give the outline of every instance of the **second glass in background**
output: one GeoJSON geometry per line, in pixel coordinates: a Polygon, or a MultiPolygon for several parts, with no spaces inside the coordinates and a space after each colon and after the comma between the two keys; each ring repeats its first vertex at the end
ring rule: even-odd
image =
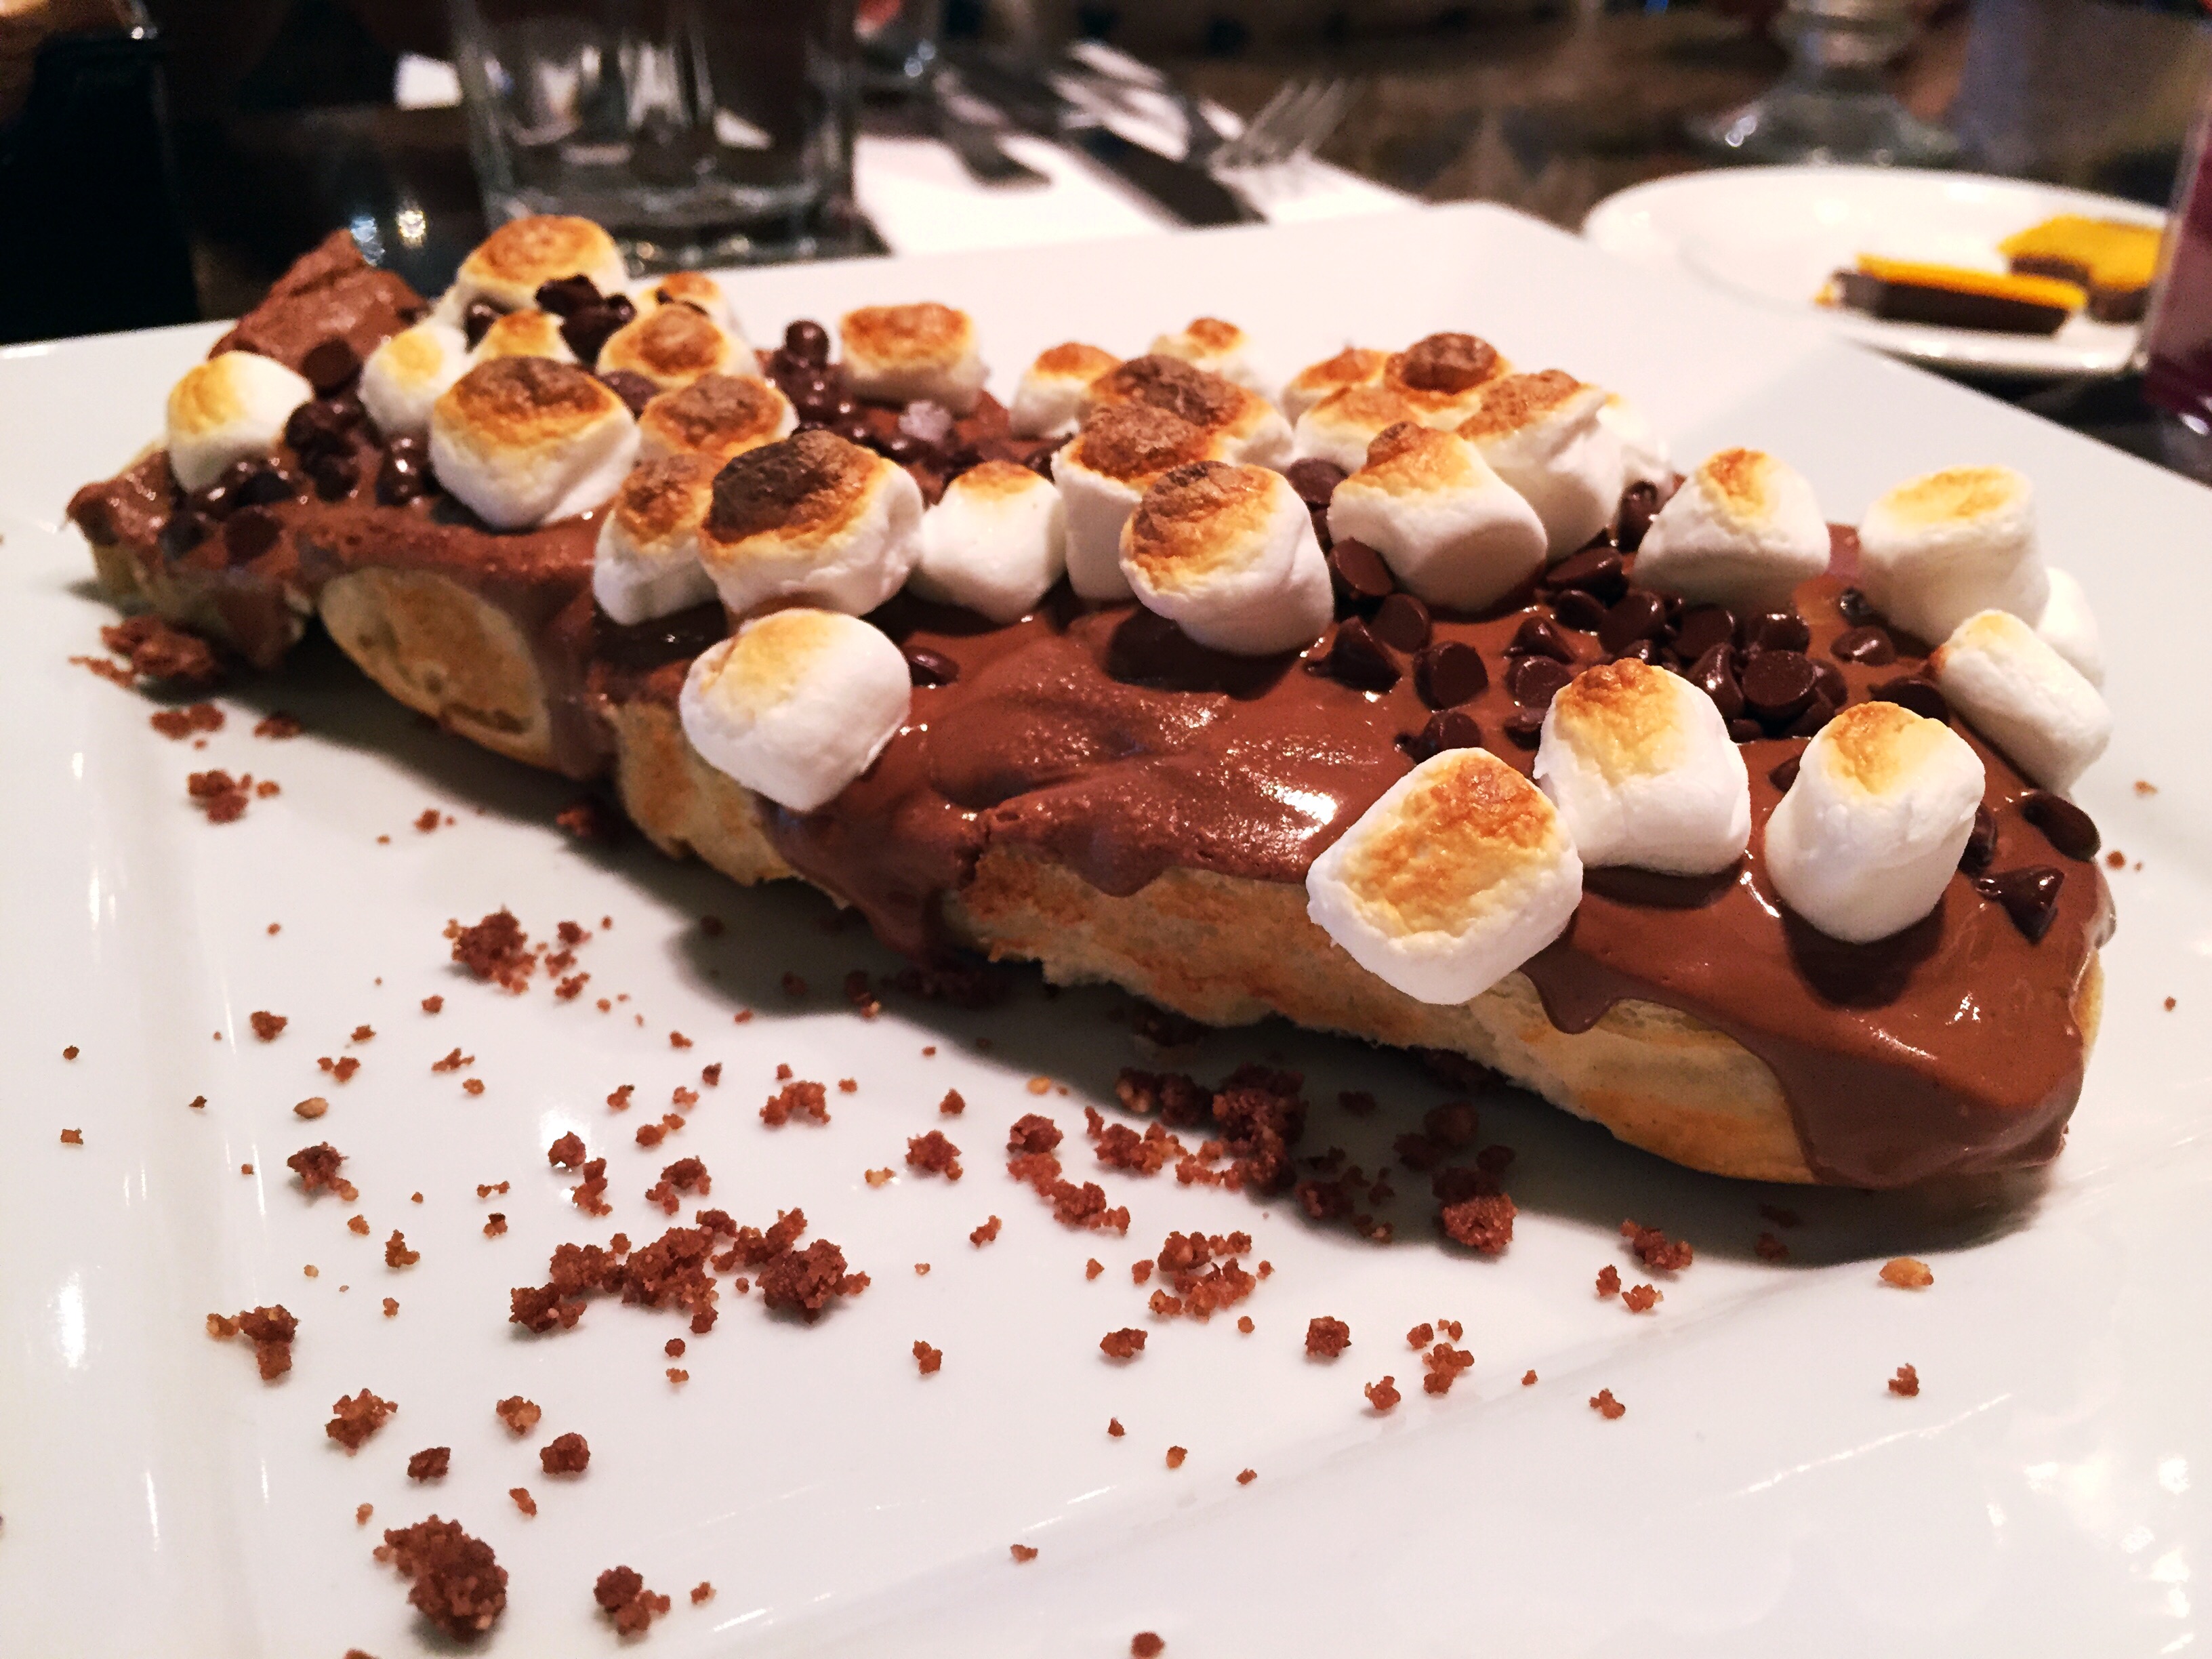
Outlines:
{"type": "Polygon", "coordinates": [[[808,257],[825,251],[825,227],[836,225],[849,198],[859,64],[851,0],[449,0],[456,60],[469,117],[472,158],[493,222],[535,213],[573,213],[604,223],[641,269],[808,257]]]}

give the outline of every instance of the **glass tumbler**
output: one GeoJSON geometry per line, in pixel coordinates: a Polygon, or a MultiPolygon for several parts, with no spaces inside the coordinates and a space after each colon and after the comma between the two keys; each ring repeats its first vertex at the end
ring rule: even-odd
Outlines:
{"type": "Polygon", "coordinates": [[[849,198],[859,64],[852,0],[449,0],[457,64],[468,113],[473,161],[493,222],[535,213],[578,214],[606,226],[641,270],[803,257],[822,251],[823,227],[849,198]]]}

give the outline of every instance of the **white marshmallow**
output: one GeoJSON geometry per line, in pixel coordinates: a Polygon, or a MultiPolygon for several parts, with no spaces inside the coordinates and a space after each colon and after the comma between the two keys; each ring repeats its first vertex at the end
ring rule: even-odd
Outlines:
{"type": "Polygon", "coordinates": [[[1310,917],[1362,966],[1395,988],[1423,1002],[1449,1005],[1468,1002],[1511,973],[1559,936],[1571,918],[1582,892],[1582,860],[1550,800],[1511,767],[1482,749],[1457,749],[1437,754],[1400,781],[1313,862],[1307,881],[1310,917]]]}
{"type": "Polygon", "coordinates": [[[1294,459],[1316,459],[1328,461],[1350,474],[1365,465],[1369,447],[1382,432],[1400,422],[1419,422],[1420,411],[1400,394],[1375,383],[1342,388],[1314,404],[1297,417],[1293,442],[1294,459]]]}
{"type": "Polygon", "coordinates": [[[1547,536],[1534,509],[1493,471],[1474,445],[1451,433],[1406,422],[1389,428],[1372,443],[1365,464],[1337,486],[1328,510],[1333,539],[1358,539],[1379,553],[1401,586],[1429,604],[1458,611],[1479,611],[1499,600],[1543,567],[1547,536]]]}
{"type": "Polygon", "coordinates": [[[810,812],[832,799],[867,769],[906,721],[911,697],[910,671],[898,647],[872,624],[836,611],[793,607],[753,619],[695,659],[679,696],[679,716],[687,738],[707,763],[793,812],[810,812]]]}
{"type": "Polygon", "coordinates": [[[1617,393],[1608,393],[1597,417],[1613,434],[1620,446],[1623,459],[1624,489],[1639,483],[1649,483],[1664,491],[1674,479],[1670,450],[1664,438],[1653,428],[1641,410],[1617,393]]]}
{"type": "Polygon", "coordinates": [[[2032,623],[2042,616],[2048,597],[2048,579],[2037,549],[2032,489],[2026,477],[2007,466],[1948,468],[1902,483],[1872,503],[1860,526],[1860,586],[1870,603],[1893,625],[1932,643],[1947,638],[1967,617],[1984,609],[2005,610],[2032,623]]]}
{"type": "Polygon", "coordinates": [[[1069,436],[1074,432],[1088,404],[1091,382],[1118,366],[1121,360],[1102,349],[1074,341],[1048,348],[1024,371],[1018,385],[1010,412],[1011,428],[1017,436],[1036,438],[1069,436]]]}
{"type": "Polygon", "coordinates": [[[1176,468],[1152,483],[1121,532],[1120,561],[1123,574],[1139,601],[1202,646],[1228,653],[1255,656],[1301,648],[1320,637],[1334,615],[1331,579],[1305,504],[1281,474],[1264,468],[1208,461],[1176,468]]]}
{"type": "Polygon", "coordinates": [[[1030,613],[1066,568],[1066,516],[1060,494],[1053,484],[1029,468],[1005,461],[988,461],[952,478],[938,503],[924,513],[920,558],[909,579],[909,589],[924,598],[965,606],[1002,625],[1030,613]]]}
{"type": "Polygon", "coordinates": [[[1381,384],[1401,395],[1417,408],[1420,422],[1443,429],[1454,429],[1476,410],[1486,384],[1511,372],[1510,364],[1487,342],[1468,333],[1444,332],[1427,336],[1403,352],[1391,354],[1386,360],[1381,384]]]}
{"type": "Polygon", "coordinates": [[[534,356],[571,364],[578,360],[561,331],[561,319],[549,313],[532,308],[507,313],[495,319],[479,339],[470,357],[473,363],[504,357],[534,356]]]}
{"type": "Polygon", "coordinates": [[[617,624],[632,625],[689,608],[714,597],[715,590],[699,560],[699,530],[709,510],[717,463],[702,456],[682,454],[633,466],[609,507],[595,547],[592,587],[600,608],[617,624]]]}
{"type": "Polygon", "coordinates": [[[1340,353],[1303,368],[1284,386],[1279,404],[1285,415],[1295,426],[1310,409],[1347,386],[1379,385],[1389,355],[1376,349],[1348,346],[1340,353]]]}
{"type": "Polygon", "coordinates": [[[234,349],[192,366],[170,391],[167,404],[165,439],[172,476],[188,492],[210,484],[228,466],[240,459],[267,455],[276,447],[293,410],[315,395],[308,380],[271,358],[234,349]]]}
{"type": "Polygon", "coordinates": [[[1887,702],[1848,706],[1817,733],[1804,750],[1796,780],[1770,817],[1763,836],[1765,869],[1781,901],[1819,931],[1850,944],[1887,938],[1920,920],[1938,904],[1971,834],[1985,783],[1983,765],[1970,745],[1946,726],[1887,702]]]}
{"type": "Polygon", "coordinates": [[[1549,557],[1556,561],[1587,545],[1614,518],[1623,490],[1624,466],[1620,441],[1599,418],[1605,394],[1557,369],[1537,374],[1506,375],[1485,385],[1477,410],[1458,428],[1461,435],[1474,442],[1497,474],[1527,501],[1546,528],[1549,557]]]}
{"type": "Polygon", "coordinates": [[[1638,550],[1636,576],[1646,586],[1694,600],[1724,605],[1742,614],[1789,609],[1797,584],[1826,571],[1832,552],[1828,526],[1809,483],[1794,469],[1763,452],[1733,447],[1707,458],[1653,519],[1638,550]]]}
{"type": "Polygon", "coordinates": [[[1141,404],[1119,404],[1097,409],[1088,415],[1076,437],[1054,454],[1053,474],[1065,505],[1066,571],[1077,595],[1097,603],[1127,599],[1132,592],[1120,564],[1121,531],[1152,482],[1176,466],[1200,460],[1225,459],[1225,447],[1218,435],[1164,410],[1141,404]]]}
{"type": "Polygon", "coordinates": [[[811,429],[775,444],[751,449],[728,462],[719,475],[715,505],[701,530],[701,559],[729,611],[740,615],[776,600],[798,600],[858,616],[876,609],[904,584],[921,556],[923,503],[919,487],[904,468],[824,430],[811,429]]]}
{"type": "Polygon", "coordinates": [[[678,391],[660,393],[650,400],[638,418],[641,434],[640,459],[649,460],[676,453],[695,453],[723,462],[751,449],[788,437],[796,429],[797,412],[782,391],[765,380],[738,375],[706,374],[678,391]]]}
{"type": "Polygon", "coordinates": [[[465,258],[438,309],[443,319],[457,323],[470,301],[482,298],[507,313],[533,307],[537,290],[544,283],[578,275],[588,276],[602,295],[621,292],[629,277],[619,250],[605,229],[587,220],[566,216],[535,216],[510,222],[497,228],[465,258]]]}
{"type": "Polygon", "coordinates": [[[1933,678],[1952,707],[2037,783],[2063,793],[2104,751],[2112,730],[2110,712],[2096,688],[2022,620],[2008,611],[1980,611],[1962,622],[1929,660],[1933,678]]]}
{"type": "Polygon", "coordinates": [[[1238,326],[1218,319],[1200,316],[1179,332],[1158,336],[1148,349],[1152,354],[1173,356],[1248,389],[1266,398],[1271,391],[1252,359],[1250,337],[1238,326]]]}
{"type": "Polygon", "coordinates": [[[715,279],[696,270],[680,270],[641,283],[632,289],[630,298],[641,313],[669,304],[690,305],[711,318],[749,353],[752,349],[724,289],[715,279]]]}
{"type": "Polygon", "coordinates": [[[572,516],[599,506],[615,494],[635,457],[638,443],[637,426],[619,398],[582,368],[534,356],[518,356],[477,363],[434,402],[430,425],[429,455],[433,471],[447,490],[495,529],[520,529],[572,516]]]}
{"type": "Polygon", "coordinates": [[[1555,804],[1580,856],[1589,866],[1623,866],[1682,876],[1713,874],[1734,866],[1747,846],[1751,821],[1747,770],[1715,702],[1686,679],[1632,658],[1585,670],[1555,696],[1546,714],[1534,770],[1536,781],[1555,804]]]}
{"type": "Polygon", "coordinates": [[[988,375],[972,319],[965,313],[933,301],[906,305],[861,307],[841,319],[842,368],[855,398],[900,404],[925,398],[939,402],[959,417],[973,413],[988,375]]]}
{"type": "Polygon", "coordinates": [[[1172,356],[1153,354],[1129,360],[1094,380],[1089,392],[1090,408],[1133,404],[1163,410],[1218,435],[1223,459],[1279,468],[1290,463],[1293,435],[1281,412],[1265,398],[1246,388],[1172,356]]]}
{"type": "Polygon", "coordinates": [[[678,390],[708,374],[750,377],[757,374],[757,360],[745,343],[705,312],[684,302],[659,306],[634,318],[605,339],[597,360],[597,369],[603,374],[618,370],[640,374],[663,392],[678,390]]]}
{"type": "Polygon", "coordinates": [[[2072,574],[2056,568],[2046,568],[2050,592],[2040,617],[2034,623],[2036,632],[2094,686],[2101,688],[2105,673],[2100,631],[2085,592],[2072,574]]]}
{"type": "Polygon", "coordinates": [[[426,319],[386,340],[363,363],[358,393],[378,428],[386,437],[427,434],[434,401],[471,366],[465,338],[459,329],[426,319]]]}

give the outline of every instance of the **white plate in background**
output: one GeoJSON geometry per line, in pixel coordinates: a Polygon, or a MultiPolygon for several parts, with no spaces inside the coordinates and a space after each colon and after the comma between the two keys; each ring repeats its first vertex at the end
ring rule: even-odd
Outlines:
{"type": "Polygon", "coordinates": [[[1685,270],[1763,304],[1815,315],[1845,337],[1902,357],[1952,369],[2053,378],[2101,378],[2122,373],[2134,359],[2140,331],[2136,325],[2100,323],[2078,313],[2049,337],[1896,323],[1814,301],[1832,274],[1866,254],[2002,271],[2007,267],[1996,246],[2002,238],[2063,212],[2162,228],[2166,215],[2136,203],[2055,185],[1981,174],[1852,167],[1724,167],[1667,178],[1624,190],[1598,204],[1584,219],[1583,234],[1604,251],[1647,266],[1685,270]]]}
{"type": "MultiPolygon", "coordinates": [[[[1292,1206],[1101,1174],[1137,1218],[1127,1240],[1063,1230],[1001,1169],[1006,1124],[1040,1106],[1067,1128],[1070,1175],[1090,1175],[1080,1114],[1137,1055],[1092,991],[966,1016],[900,1002],[865,1024],[836,994],[846,970],[890,960],[804,890],[744,891],[641,845],[581,853],[550,823],[572,788],[424,730],[325,649],[224,697],[230,723],[199,752],[150,732],[148,704],[69,664],[107,619],[62,505],[155,432],[164,392],[216,331],[173,330],[0,353],[0,404],[18,414],[0,454],[0,642],[15,716],[0,726],[0,1651],[40,1659],[268,1659],[426,1651],[374,1536],[435,1510],[492,1541],[514,1577],[490,1654],[558,1659],[620,1650],[590,1598],[596,1573],[624,1562],[678,1603],[649,1638],[653,1655],[1121,1655],[1148,1628],[1176,1659],[1210,1655],[2158,1656],[2201,1641],[2212,1450],[2201,1236],[2212,1166],[2202,1012],[2212,994],[2212,798],[2190,635],[2130,649],[2144,618],[2191,610],[2212,494],[2014,410],[1838,343],[1816,324],[1624,265],[1527,218],[1470,207],[1328,228],[1256,228],[1087,247],[750,271],[730,280],[750,332],[872,301],[935,298],[974,310],[1002,392],[1035,350],[1072,336],[1126,351],[1203,312],[1245,325],[1281,374],[1352,341],[1389,347],[1451,325],[1625,391],[1692,458],[1730,442],[1765,445],[1805,470],[1837,519],[1908,473],[1956,459],[2008,461],[2034,478],[2050,556],[2080,574],[2113,638],[2114,745],[2080,794],[2122,849],[2103,1035],[2068,1150],[2049,1174],[1974,1204],[1748,1187],[1681,1172],[1523,1098],[1482,1100],[1483,1139],[1516,1146],[1516,1242],[1494,1263],[1437,1246],[1422,1179],[1402,1172],[1391,1247],[1309,1227],[1292,1206]],[[507,1287],[539,1280],[553,1243],[667,1225],[641,1193],[677,1155],[706,1159],[715,1204],[754,1222],[796,1202],[875,1284],[812,1329],[779,1324],[730,1293],[676,1390],[662,1376],[680,1316],[595,1302],[577,1331],[532,1341],[505,1323],[507,1287]],[[1105,1363],[1098,1336],[1149,1319],[1127,1269],[1170,1229],[1249,1230],[1277,1271],[1234,1320],[1158,1326],[1136,1364],[1105,1363]],[[440,931],[506,903],[535,934],[579,918],[592,994],[629,993],[616,1015],[459,979],[440,931]],[[1624,1216],[1689,1237],[1700,1255],[1648,1318],[1590,1294],[1624,1216]],[[242,1346],[208,1340],[203,1316],[281,1299],[303,1322],[294,1373],[264,1388],[242,1346]],[[1426,1398],[1402,1333],[1439,1315],[1462,1319],[1476,1367],[1446,1400],[1426,1398]],[[822,1128],[759,1123],[775,1064],[860,1085],[822,1128]],[[237,824],[211,829],[184,804],[184,775],[213,764],[282,781],[237,824]],[[611,1158],[612,1217],[581,1218],[544,1150],[571,1125],[611,1158]],[[355,1459],[323,1437],[331,1401],[370,1386],[402,1411],[355,1459]],[[348,1153],[359,1203],[301,1198],[282,1160],[325,1138],[348,1153]],[[629,1133],[713,1060],[725,1073],[663,1151],[635,1150],[629,1133]],[[905,1138],[942,1125],[967,1155],[957,1186],[904,1172],[905,1138]],[[574,1486],[542,1477],[533,1450],[568,1428],[589,1437],[593,1465],[574,1486]],[[1762,1201],[1801,1211],[1787,1266],[1755,1258],[1762,1201]],[[1330,1365],[1302,1356],[1309,1317],[1347,1320],[1354,1346],[1330,1365]],[[519,1391],[546,1408],[536,1438],[512,1443],[490,1406],[519,1391]],[[1899,1252],[1933,1262],[1924,1295],[1881,1288],[1875,1267],[1899,1252]],[[310,731],[286,744],[249,735],[265,707],[296,709],[310,731]],[[458,1042],[489,1087],[475,1100],[429,1063],[458,1042]],[[450,1444],[446,1481],[410,1486],[408,1453],[450,1444]],[[1389,1371],[1407,1398],[1377,1420],[1359,1389],[1389,1371]],[[424,1259],[388,1273],[380,1242],[398,1226],[424,1259]],[[349,1051],[365,1066],[339,1087],[313,1062],[349,1051]],[[247,1032],[255,1009],[290,1018],[272,1044],[247,1032]],[[925,1382],[908,1352],[921,1337],[946,1355],[925,1382]],[[1604,1387],[1630,1407],[1605,1423],[1583,1403],[1604,1387]],[[1883,1386],[1908,1361],[1924,1383],[1909,1401],[1883,1386]],[[410,826],[433,804],[459,821],[426,835],[410,826]]],[[[1370,1169],[1444,1091],[1398,1059],[1272,1026],[1212,1036],[1191,1068],[1208,1079],[1270,1054],[1308,1073],[1311,1151],[1341,1144],[1370,1169]],[[1373,1089],[1386,1109],[1356,1123],[1332,1104],[1341,1088],[1373,1089]]]]}

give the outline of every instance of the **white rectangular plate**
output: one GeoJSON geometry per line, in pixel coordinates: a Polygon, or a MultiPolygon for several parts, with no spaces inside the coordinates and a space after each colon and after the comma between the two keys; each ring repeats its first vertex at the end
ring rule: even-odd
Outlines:
{"type": "MultiPolygon", "coordinates": [[[[1745,441],[1792,459],[1841,520],[1899,477],[1952,460],[2007,461],[2035,479],[2050,556],[2082,577],[2109,631],[2118,736],[2081,798],[2122,850],[2103,1035],[2069,1148],[2051,1173],[1962,1200],[1755,1188],[1680,1172],[1518,1097],[1481,1100],[1483,1139],[1515,1146],[1518,1236],[1496,1262],[1437,1244],[1424,1178],[1401,1171],[1394,1244],[1309,1226],[1294,1205],[1103,1174],[1136,1218],[1127,1239],[1065,1231],[1001,1167],[1008,1122],[1042,1109],[1067,1129],[1070,1175],[1091,1174],[1080,1115],[1138,1055],[1097,990],[963,1014],[900,1002],[864,1023],[837,994],[846,971],[893,964],[806,890],[744,891],[643,847],[581,851],[550,823],[574,791],[419,726],[325,647],[223,698],[230,722],[199,752],[148,729],[149,704],[68,664],[107,619],[62,505],[155,433],[165,389],[213,337],[206,327],[21,349],[0,356],[8,720],[0,725],[6,1104],[0,1126],[0,1651],[186,1659],[423,1651],[399,1581],[368,1554],[382,1528],[439,1512],[492,1541],[513,1582],[489,1652],[542,1656],[612,1652],[592,1578],[625,1562],[678,1604],[649,1638],[656,1654],[1119,1654],[1152,1629],[1170,1654],[2178,1654],[2202,1624],[2212,1346],[2197,1245],[2212,1174],[2202,1018],[2211,997],[2202,587],[2212,494],[2006,408],[1678,279],[1637,272],[1528,219],[1474,207],[1362,222],[744,273],[731,287],[757,335],[864,302],[939,298],[978,315],[1001,392],[1034,351],[1072,335],[1127,352],[1201,312],[1242,321],[1281,373],[1340,348],[1470,327],[1528,368],[1560,364],[1642,403],[1685,458],[1745,441]],[[665,1162],[691,1153],[713,1170],[712,1204],[759,1224],[793,1203],[875,1283],[811,1328],[725,1292],[720,1325],[663,1378],[681,1316],[596,1301],[576,1331],[532,1340],[506,1322],[507,1288],[541,1280],[553,1244],[668,1224],[641,1196],[665,1162]],[[1250,1231],[1275,1271],[1245,1307],[1257,1327],[1152,1322],[1128,1265],[1186,1229],[1250,1231]],[[441,929],[506,904],[540,938],[567,917],[591,928],[585,999],[503,995],[450,965],[441,929]],[[1648,1317],[1591,1294],[1625,1216],[1692,1239],[1699,1255],[1648,1317]],[[204,1315],[282,1301],[301,1320],[293,1373],[264,1387],[243,1346],[209,1340],[204,1315]],[[1446,1399],[1425,1396],[1404,1332],[1439,1316],[1463,1320],[1475,1368],[1446,1399]],[[282,781],[237,824],[210,828],[185,802],[185,774],[212,765],[282,781]],[[581,1217],[544,1149],[569,1127],[611,1158],[612,1218],[581,1217]],[[833,1086],[830,1125],[767,1129],[757,1113],[779,1061],[833,1086]],[[368,1386],[402,1409],[355,1458],[323,1436],[331,1400],[368,1386]],[[324,1138],[346,1152],[360,1201],[303,1198],[283,1160],[324,1138]],[[905,1139],[941,1124],[966,1154],[957,1185],[904,1170],[905,1139]],[[661,1151],[631,1139],[710,1060],[725,1072],[661,1151]],[[544,1478],[535,1449],[570,1429],[593,1448],[581,1480],[544,1478]],[[1785,1265],[1754,1256],[1762,1201],[1801,1211],[1785,1265]],[[1301,1340],[1311,1316],[1348,1321],[1350,1352],[1310,1363],[1301,1340]],[[533,1439],[512,1442],[490,1408],[518,1391],[545,1408],[533,1439]],[[1880,1261],[1909,1252],[1935,1267],[1924,1293],[1882,1287],[1880,1261]],[[1099,1336],[1132,1323],[1153,1332],[1134,1364],[1104,1360],[1099,1336]],[[412,1486],[407,1454],[450,1445],[450,1477],[412,1486]],[[306,718],[289,744],[250,735],[269,707],[306,718]],[[1389,1372],[1407,1397],[1378,1419],[1360,1386],[1389,1372]],[[389,1271],[380,1243],[397,1226],[422,1261],[389,1271]],[[363,1066],[339,1086],[314,1061],[351,1052],[363,1066]],[[1584,1403],[1603,1386],[1630,1408],[1607,1422],[1584,1403]],[[1923,1378],[1916,1400],[1884,1389],[1901,1363],[1923,1378]],[[289,1018],[276,1042],[253,1038],[253,1010],[289,1018]],[[926,1380],[908,1352],[919,1337],[945,1354],[926,1380]],[[429,1069],[454,1044],[477,1058],[459,1075],[429,1069]]],[[[1192,1070],[1273,1056],[1306,1073],[1312,1152],[1339,1144],[1370,1170],[1445,1091],[1401,1059],[1272,1026],[1210,1036],[1192,1070]],[[1340,1089],[1372,1089],[1385,1109],[1360,1123],[1334,1105],[1340,1089]]]]}

